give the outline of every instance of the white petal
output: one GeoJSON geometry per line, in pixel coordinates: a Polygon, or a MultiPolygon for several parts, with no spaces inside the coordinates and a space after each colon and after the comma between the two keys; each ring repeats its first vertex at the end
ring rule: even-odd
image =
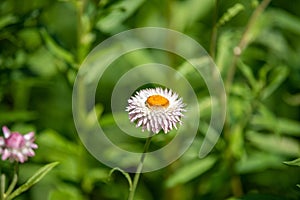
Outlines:
{"type": "Polygon", "coordinates": [[[183,115],[185,105],[183,102],[182,98],[179,98],[178,94],[174,92],[170,89],[158,87],[159,88],[154,88],[144,89],[137,92],[128,100],[128,105],[125,110],[129,112],[129,118],[131,122],[137,121],[136,127],[142,126],[142,130],[147,130],[152,132],[157,133],[162,130],[166,133],[173,129],[173,128],[177,129],[176,123],[181,123],[180,119],[183,115]],[[153,95],[160,95],[164,97],[170,101],[168,107],[148,107],[146,103],[147,98],[153,95]]]}

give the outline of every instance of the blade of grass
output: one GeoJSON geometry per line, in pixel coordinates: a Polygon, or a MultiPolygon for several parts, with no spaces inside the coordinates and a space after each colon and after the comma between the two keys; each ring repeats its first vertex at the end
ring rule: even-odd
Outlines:
{"type": "Polygon", "coordinates": [[[43,177],[57,165],[58,165],[58,162],[54,162],[49,164],[48,164],[39,169],[32,177],[27,180],[27,182],[22,185],[13,192],[8,196],[7,196],[6,200],[12,200],[14,198],[27,190],[42,179],[43,177]]]}

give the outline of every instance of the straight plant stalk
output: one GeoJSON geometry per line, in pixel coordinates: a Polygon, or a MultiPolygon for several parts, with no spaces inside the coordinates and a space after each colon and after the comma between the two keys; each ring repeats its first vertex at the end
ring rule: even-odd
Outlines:
{"type": "Polygon", "coordinates": [[[239,43],[234,49],[234,54],[231,66],[229,67],[226,79],[225,87],[226,86],[227,92],[229,95],[231,86],[235,74],[237,62],[243,50],[245,49],[249,42],[250,35],[250,31],[253,27],[258,19],[259,15],[260,16],[271,1],[272,0],[263,0],[259,6],[255,9],[250,18],[247,25],[245,30],[243,33],[239,43]]]}
{"type": "MultiPolygon", "coordinates": [[[[254,26],[259,17],[260,16],[271,1],[272,0],[263,0],[259,5],[254,11],[251,16],[249,20],[245,30],[243,33],[239,43],[238,44],[234,49],[234,53],[231,66],[229,67],[227,75],[225,82],[226,91],[227,95],[227,101],[229,101],[230,95],[231,86],[234,79],[234,77],[236,70],[236,66],[239,58],[245,48],[246,48],[250,41],[250,32],[251,30],[254,26]]],[[[228,159],[229,163],[229,169],[231,169],[232,178],[231,182],[233,193],[233,195],[237,197],[242,195],[243,192],[240,177],[235,175],[237,174],[236,173],[233,166],[234,159],[232,153],[229,151],[228,159]]],[[[232,130],[232,128],[228,121],[229,117],[227,111],[227,114],[224,131],[225,133],[225,137],[229,140],[230,136],[229,136],[232,130]]]]}
{"type": "Polygon", "coordinates": [[[217,37],[218,29],[217,25],[218,5],[219,4],[218,0],[215,0],[215,4],[213,18],[213,27],[211,36],[210,49],[210,55],[214,61],[215,58],[215,54],[216,48],[217,37]]]}
{"type": "Polygon", "coordinates": [[[132,189],[130,190],[128,200],[133,200],[134,198],[135,192],[137,187],[141,172],[142,172],[144,162],[146,154],[147,150],[148,151],[152,137],[152,134],[151,136],[147,138],[144,148],[143,153],[141,157],[140,161],[138,165],[137,170],[134,177],[133,182],[132,189]]]}
{"type": "Polygon", "coordinates": [[[5,174],[1,174],[0,187],[0,200],[4,200],[5,198],[5,180],[6,178],[5,174]]]}

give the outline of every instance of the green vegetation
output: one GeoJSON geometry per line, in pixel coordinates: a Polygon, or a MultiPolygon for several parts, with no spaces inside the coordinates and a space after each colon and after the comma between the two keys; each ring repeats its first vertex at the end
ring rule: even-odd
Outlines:
{"type": "MultiPolygon", "coordinates": [[[[300,199],[300,106],[300,1],[269,0],[232,0],[123,0],[0,0],[0,127],[5,125],[24,134],[34,129],[36,136],[36,142],[39,146],[34,157],[20,167],[18,187],[22,184],[43,165],[53,162],[60,163],[35,186],[17,198],[19,200],[67,200],[126,199],[128,195],[130,177],[120,169],[110,173],[111,169],[98,161],[82,145],[75,128],[72,113],[72,89],[79,67],[91,50],[104,40],[120,32],[134,28],[148,26],[169,28],[186,34],[202,45],[212,57],[221,72],[227,93],[227,113],[225,125],[220,139],[210,154],[201,160],[198,155],[210,118],[209,95],[204,81],[198,83],[199,77],[187,71],[186,75],[194,88],[200,105],[201,120],[195,142],[182,157],[170,165],[157,171],[142,174],[137,189],[135,199],[150,200],[154,199],[171,200],[193,199],[264,200],[295,200],[300,199]]],[[[100,122],[109,132],[109,136],[114,142],[121,143],[124,148],[140,151],[144,142],[125,144],[128,138],[121,137],[111,114],[110,99],[113,87],[125,71],[135,65],[149,61],[163,61],[178,70],[185,71],[185,66],[181,59],[174,58],[171,54],[161,54],[156,52],[149,54],[130,54],[115,63],[121,70],[108,71],[108,78],[101,80],[103,90],[98,90],[96,96],[96,108],[100,122]]],[[[153,138],[150,146],[159,148],[172,139],[172,135],[161,134],[153,138]]],[[[0,160],[0,172],[10,173],[9,162],[0,160]]]]}

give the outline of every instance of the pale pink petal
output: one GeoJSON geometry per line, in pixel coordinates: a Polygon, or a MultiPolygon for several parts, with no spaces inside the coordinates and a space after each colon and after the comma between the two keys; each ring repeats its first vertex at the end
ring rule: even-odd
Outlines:
{"type": "Polygon", "coordinates": [[[2,129],[3,133],[5,138],[8,138],[10,136],[11,132],[6,126],[3,126],[2,129]]]}
{"type": "Polygon", "coordinates": [[[34,143],[33,142],[30,146],[31,148],[36,149],[38,148],[38,145],[34,143]]]}
{"type": "Polygon", "coordinates": [[[2,137],[0,137],[0,146],[4,146],[5,144],[5,139],[2,137]]]}
{"type": "Polygon", "coordinates": [[[30,132],[24,135],[25,140],[30,140],[34,138],[34,132],[30,132]]]}
{"type": "Polygon", "coordinates": [[[10,158],[11,152],[6,149],[4,149],[2,156],[2,160],[6,160],[9,156],[10,158]]]}
{"type": "Polygon", "coordinates": [[[20,163],[24,163],[26,159],[26,158],[23,154],[19,152],[18,154],[17,152],[17,156],[16,154],[18,161],[19,159],[20,163]]]}
{"type": "Polygon", "coordinates": [[[35,156],[35,152],[31,149],[27,149],[29,150],[27,154],[30,158],[31,157],[35,156]]]}

